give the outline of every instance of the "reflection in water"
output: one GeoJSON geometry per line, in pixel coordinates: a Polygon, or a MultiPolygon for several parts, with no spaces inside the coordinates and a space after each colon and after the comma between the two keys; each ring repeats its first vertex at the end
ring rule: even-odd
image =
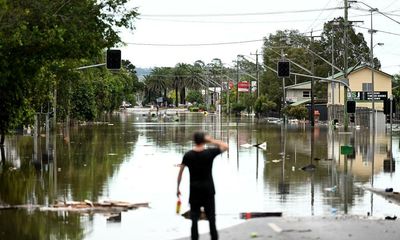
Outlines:
{"type": "MultiPolygon", "coordinates": [[[[19,210],[0,211],[0,239],[107,239],[111,238],[126,239],[171,239],[189,235],[190,222],[175,214],[176,165],[181,162],[182,154],[190,148],[192,133],[197,130],[203,130],[229,143],[230,151],[216,159],[213,173],[217,192],[216,198],[219,229],[237,223],[240,212],[258,211],[281,212],[285,215],[306,216],[317,215],[348,214],[365,215],[369,212],[377,216],[400,214],[399,207],[355,186],[366,184],[380,188],[395,187],[400,180],[400,175],[395,171],[399,156],[399,136],[393,136],[393,145],[386,132],[377,132],[375,137],[367,130],[353,130],[350,134],[317,125],[312,129],[303,125],[270,124],[250,118],[222,118],[218,115],[191,114],[179,113],[179,122],[149,121],[146,116],[124,112],[111,116],[107,123],[74,126],[70,129],[67,138],[60,133],[38,135],[36,143],[33,136],[17,136],[7,138],[2,157],[3,164],[0,173],[0,200],[1,204],[32,204],[47,205],[59,200],[85,200],[98,201],[110,199],[132,202],[150,202],[151,208],[125,212],[119,215],[107,216],[92,214],[82,216],[78,214],[19,210]],[[352,145],[355,151],[347,157],[339,153],[342,145],[352,145]],[[267,151],[255,147],[247,148],[239,147],[244,144],[259,144],[267,141],[267,151]],[[393,149],[394,165],[385,172],[385,160],[389,159],[393,149]],[[311,171],[304,171],[300,168],[312,164],[316,167],[311,171]]],[[[184,174],[182,189],[182,211],[187,211],[188,173],[184,174]]],[[[199,226],[201,231],[209,231],[206,223],[199,226]]]]}

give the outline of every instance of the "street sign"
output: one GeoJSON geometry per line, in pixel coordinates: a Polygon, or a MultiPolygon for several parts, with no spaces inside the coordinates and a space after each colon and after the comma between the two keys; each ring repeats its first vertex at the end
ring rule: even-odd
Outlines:
{"type": "Polygon", "coordinates": [[[341,154],[344,155],[351,155],[353,152],[353,147],[348,145],[343,145],[345,146],[341,146],[341,154]]]}
{"type": "Polygon", "coordinates": [[[239,82],[238,85],[238,91],[241,92],[249,92],[249,88],[250,86],[249,82],[245,81],[241,81],[243,82],[239,82]]]}

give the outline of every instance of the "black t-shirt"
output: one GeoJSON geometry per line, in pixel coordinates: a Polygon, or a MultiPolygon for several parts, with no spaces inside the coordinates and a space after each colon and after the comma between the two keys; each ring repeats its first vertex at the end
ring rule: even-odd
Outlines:
{"type": "Polygon", "coordinates": [[[190,176],[190,191],[189,202],[191,203],[194,201],[201,201],[206,199],[214,195],[215,191],[213,179],[212,174],[212,169],[214,158],[222,151],[218,148],[209,148],[211,149],[206,149],[200,152],[195,151],[191,150],[185,153],[183,158],[182,163],[189,168],[190,176]]]}

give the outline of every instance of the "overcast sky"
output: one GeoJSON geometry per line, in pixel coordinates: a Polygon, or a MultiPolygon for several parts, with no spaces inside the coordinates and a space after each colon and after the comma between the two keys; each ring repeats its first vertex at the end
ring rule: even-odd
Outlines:
{"type": "MultiPolygon", "coordinates": [[[[303,33],[309,33],[312,29],[314,35],[319,35],[323,27],[323,23],[336,17],[345,15],[343,9],[332,10],[330,9],[344,6],[344,1],[338,0],[243,0],[137,0],[130,0],[130,6],[137,7],[141,15],[135,24],[136,28],[133,32],[123,31],[122,37],[127,46],[122,48],[123,59],[128,59],[138,67],[173,66],[180,62],[193,64],[196,60],[201,60],[208,64],[213,58],[219,58],[229,67],[238,54],[246,55],[262,51],[262,39],[270,34],[274,34],[277,30],[296,29],[303,33]],[[234,44],[192,46],[198,44],[210,44],[227,43],[242,42],[234,44]]],[[[400,46],[400,24],[377,13],[373,15],[373,27],[378,31],[374,36],[374,43],[383,42],[384,46],[375,46],[374,55],[380,59],[382,64],[382,70],[392,74],[400,72],[400,46]]],[[[370,26],[370,12],[355,9],[358,8],[367,9],[366,5],[353,3],[349,13],[349,20],[365,21],[361,23],[357,23],[356,32],[362,32],[369,45],[370,41],[370,35],[367,30],[370,26]]],[[[400,0],[365,0],[363,2],[386,13],[396,21],[400,21],[400,0]]]]}

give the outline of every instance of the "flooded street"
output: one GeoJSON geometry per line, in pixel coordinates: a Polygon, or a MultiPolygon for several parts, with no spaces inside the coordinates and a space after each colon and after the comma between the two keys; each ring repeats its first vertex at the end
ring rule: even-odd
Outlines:
{"type": "MultiPolygon", "coordinates": [[[[181,163],[183,154],[192,147],[192,132],[202,130],[217,138],[228,142],[230,149],[215,160],[213,173],[216,190],[217,227],[221,229],[240,223],[239,212],[282,212],[284,216],[309,216],[356,215],[382,217],[390,215],[400,216],[400,206],[357,186],[372,186],[378,188],[391,188],[398,191],[400,161],[399,157],[400,135],[395,132],[392,138],[380,127],[374,137],[368,129],[350,128],[348,133],[340,129],[333,130],[324,125],[317,125],[312,133],[307,126],[290,124],[286,126],[246,117],[226,119],[213,114],[179,113],[179,121],[151,121],[141,114],[122,112],[112,116],[106,124],[82,125],[70,129],[70,139],[65,139],[59,131],[53,141],[57,143],[47,142],[44,134],[40,136],[41,156],[46,155],[46,145],[56,146],[54,157],[32,162],[34,147],[32,136],[17,136],[6,138],[5,160],[0,171],[0,202],[4,205],[49,205],[57,200],[68,201],[82,201],[86,199],[95,202],[105,200],[120,200],[134,203],[149,202],[150,207],[122,212],[120,218],[109,220],[106,214],[82,214],[70,212],[43,211],[27,209],[16,209],[0,210],[0,239],[174,239],[190,235],[191,222],[175,213],[177,165],[181,163]],[[348,157],[340,153],[343,145],[352,145],[354,150],[348,157]],[[266,150],[254,147],[247,148],[246,144],[256,145],[265,142],[267,146],[266,150]],[[305,171],[301,169],[310,164],[315,165],[315,170],[305,171]],[[391,150],[395,161],[391,165],[389,159],[391,150]]],[[[188,210],[189,174],[185,169],[181,186],[183,211],[188,210]]],[[[208,222],[202,221],[199,226],[201,232],[208,232],[208,222]]]]}

